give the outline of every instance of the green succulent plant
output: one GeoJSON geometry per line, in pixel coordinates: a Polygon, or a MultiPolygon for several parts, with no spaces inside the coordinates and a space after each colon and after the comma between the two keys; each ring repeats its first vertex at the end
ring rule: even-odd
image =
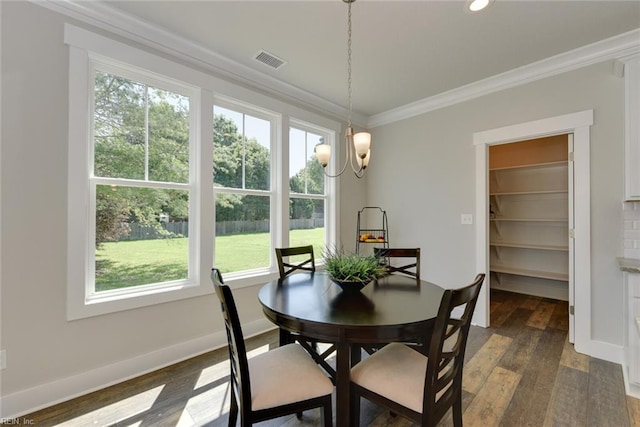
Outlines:
{"type": "Polygon", "coordinates": [[[366,256],[335,250],[325,250],[324,256],[326,271],[332,279],[343,282],[356,282],[367,283],[373,279],[386,274],[386,267],[380,263],[380,259],[373,255],[366,256]]]}

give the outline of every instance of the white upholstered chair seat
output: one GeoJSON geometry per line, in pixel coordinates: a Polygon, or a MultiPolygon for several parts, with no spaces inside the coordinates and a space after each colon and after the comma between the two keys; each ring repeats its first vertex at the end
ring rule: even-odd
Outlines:
{"type": "Polygon", "coordinates": [[[457,289],[444,290],[428,347],[421,350],[428,350],[428,357],[403,344],[397,343],[389,344],[355,366],[351,371],[351,423],[358,426],[360,418],[360,400],[363,398],[387,408],[419,425],[426,427],[435,427],[451,409],[453,425],[457,427],[463,427],[462,410],[462,386],[464,355],[471,321],[480,290],[486,275],[480,272],[471,284],[457,289]],[[452,314],[461,310],[460,316],[452,314]]]}
{"type": "Polygon", "coordinates": [[[289,344],[248,359],[248,364],[250,373],[252,404],[252,411],[270,408],[326,395],[332,393],[334,386],[330,380],[311,358],[305,350],[298,344],[289,344]]]}
{"type": "Polygon", "coordinates": [[[353,367],[351,371],[351,381],[417,412],[422,412],[425,379],[428,357],[403,344],[397,343],[392,343],[385,346],[353,367]]]}

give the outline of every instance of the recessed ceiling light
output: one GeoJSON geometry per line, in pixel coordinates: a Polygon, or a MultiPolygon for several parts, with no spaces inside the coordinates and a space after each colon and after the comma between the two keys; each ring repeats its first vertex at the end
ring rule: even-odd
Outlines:
{"type": "Polygon", "coordinates": [[[471,12],[477,12],[486,8],[492,3],[493,3],[493,0],[468,0],[466,4],[466,9],[471,12]]]}

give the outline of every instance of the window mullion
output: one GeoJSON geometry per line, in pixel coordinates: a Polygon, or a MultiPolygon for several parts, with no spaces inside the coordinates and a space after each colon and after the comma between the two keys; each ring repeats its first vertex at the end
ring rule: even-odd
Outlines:
{"type": "Polygon", "coordinates": [[[145,131],[145,137],[144,160],[144,171],[145,181],[149,181],[149,86],[145,84],[145,121],[144,125],[145,131]]]}
{"type": "Polygon", "coordinates": [[[241,154],[242,160],[242,188],[246,190],[246,145],[247,141],[246,136],[246,114],[242,114],[242,134],[241,138],[242,142],[242,156],[241,154]]]}

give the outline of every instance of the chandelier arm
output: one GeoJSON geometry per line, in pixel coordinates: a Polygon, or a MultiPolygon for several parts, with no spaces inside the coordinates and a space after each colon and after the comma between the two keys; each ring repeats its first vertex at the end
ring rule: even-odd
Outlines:
{"type": "MultiPolygon", "coordinates": [[[[356,177],[360,178],[365,175],[364,174],[364,168],[362,165],[358,165],[357,169],[354,165],[354,160],[357,156],[356,152],[352,154],[350,152],[349,161],[352,170],[356,176],[356,177]],[[360,174],[360,175],[357,174],[361,173],[360,174]]],[[[357,164],[357,158],[355,161],[356,161],[357,164]]]]}
{"type": "Polygon", "coordinates": [[[346,142],[346,147],[345,160],[344,164],[341,169],[338,173],[334,175],[327,173],[327,172],[326,168],[323,168],[323,171],[326,176],[330,178],[336,178],[340,176],[346,171],[347,165],[351,163],[351,158],[352,158],[349,141],[349,137],[350,127],[347,131],[346,142]]]}
{"type": "MultiPolygon", "coordinates": [[[[329,173],[327,173],[327,168],[322,168],[322,173],[323,171],[325,175],[330,178],[336,178],[343,174],[347,169],[347,165],[350,163],[348,158],[347,158],[342,166],[342,169],[337,174],[333,175],[329,173]]],[[[351,153],[349,151],[349,146],[347,146],[347,157],[351,157],[351,153]]]]}

